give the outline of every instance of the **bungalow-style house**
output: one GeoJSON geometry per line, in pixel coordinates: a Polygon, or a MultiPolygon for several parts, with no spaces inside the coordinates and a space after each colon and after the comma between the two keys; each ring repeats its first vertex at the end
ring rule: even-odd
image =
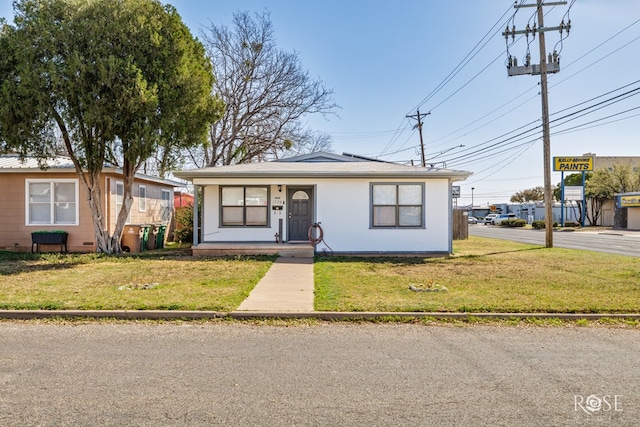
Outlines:
{"type": "MultiPolygon", "coordinates": [[[[66,249],[71,252],[91,252],[96,251],[95,233],[88,203],[71,160],[64,157],[58,157],[47,162],[49,168],[43,171],[39,167],[35,158],[27,158],[23,163],[16,154],[0,155],[0,250],[29,251],[32,247],[32,231],[61,230],[68,232],[66,249]]],[[[134,200],[127,223],[132,224],[170,223],[173,212],[173,188],[182,184],[140,174],[135,177],[133,188],[134,200]]],[[[102,203],[106,219],[105,223],[111,234],[115,228],[118,213],[123,201],[124,187],[121,170],[114,167],[104,167],[101,184],[103,197],[102,203]]],[[[42,250],[60,250],[60,245],[43,247],[42,250]]]]}
{"type": "Polygon", "coordinates": [[[202,188],[202,200],[195,199],[195,204],[202,206],[201,242],[194,232],[193,255],[214,255],[246,253],[276,253],[295,256],[295,247],[304,248],[304,256],[326,250],[338,254],[393,254],[446,255],[452,253],[452,182],[467,179],[471,172],[396,164],[353,155],[319,152],[276,161],[213,167],[175,172],[175,176],[192,181],[196,189],[202,188]]]}

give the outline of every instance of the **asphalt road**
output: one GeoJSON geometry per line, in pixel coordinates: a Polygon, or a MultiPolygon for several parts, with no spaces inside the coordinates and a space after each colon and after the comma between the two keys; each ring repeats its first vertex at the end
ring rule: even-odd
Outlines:
{"type": "Polygon", "coordinates": [[[67,325],[0,322],[0,425],[7,426],[201,426],[562,426],[637,426],[640,418],[640,330],[618,328],[468,326],[464,327],[384,324],[332,324],[280,327],[239,323],[131,324],[103,324],[67,325]]]}
{"type": "MultiPolygon", "coordinates": [[[[581,231],[565,231],[553,233],[553,247],[587,250],[634,256],[640,256],[640,232],[608,230],[603,232],[581,231]]],[[[545,230],[536,230],[495,226],[478,224],[469,226],[469,235],[496,238],[534,244],[545,245],[545,230]]]]}

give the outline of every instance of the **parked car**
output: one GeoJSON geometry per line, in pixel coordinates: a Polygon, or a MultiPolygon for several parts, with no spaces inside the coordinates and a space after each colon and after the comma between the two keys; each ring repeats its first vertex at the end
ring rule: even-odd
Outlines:
{"type": "Polygon", "coordinates": [[[512,213],[508,213],[510,214],[501,214],[492,219],[491,222],[492,225],[500,225],[504,220],[513,219],[517,219],[517,215],[512,213]]]}
{"type": "Polygon", "coordinates": [[[493,219],[499,215],[497,214],[489,214],[484,218],[483,223],[484,225],[491,224],[493,219]]]}
{"type": "Polygon", "coordinates": [[[478,223],[478,219],[472,216],[468,216],[468,224],[476,224],[478,223]]]}

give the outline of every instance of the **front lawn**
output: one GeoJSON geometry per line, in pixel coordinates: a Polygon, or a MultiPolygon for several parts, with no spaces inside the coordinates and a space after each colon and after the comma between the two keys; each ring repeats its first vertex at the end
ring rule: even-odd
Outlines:
{"type": "Polygon", "coordinates": [[[316,259],[315,270],[316,295],[315,309],[321,311],[459,312],[510,312],[593,313],[640,313],[640,258],[592,252],[555,248],[549,249],[538,246],[472,236],[467,240],[454,242],[454,257],[424,259],[418,258],[360,258],[320,257],[316,259]],[[415,292],[409,289],[412,285],[416,289],[446,287],[447,292],[415,292]]]}
{"type": "Polygon", "coordinates": [[[111,310],[207,310],[227,312],[236,309],[270,267],[274,257],[224,259],[202,259],[177,255],[170,252],[158,254],[111,256],[92,254],[22,254],[0,251],[0,309],[80,309],[111,310]]]}

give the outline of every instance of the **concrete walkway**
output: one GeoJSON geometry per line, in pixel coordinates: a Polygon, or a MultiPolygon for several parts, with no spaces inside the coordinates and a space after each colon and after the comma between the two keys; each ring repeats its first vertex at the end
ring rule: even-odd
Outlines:
{"type": "Polygon", "coordinates": [[[236,311],[247,312],[313,312],[314,292],[313,258],[288,258],[279,257],[265,275],[251,292],[249,296],[243,301],[236,311]]]}

